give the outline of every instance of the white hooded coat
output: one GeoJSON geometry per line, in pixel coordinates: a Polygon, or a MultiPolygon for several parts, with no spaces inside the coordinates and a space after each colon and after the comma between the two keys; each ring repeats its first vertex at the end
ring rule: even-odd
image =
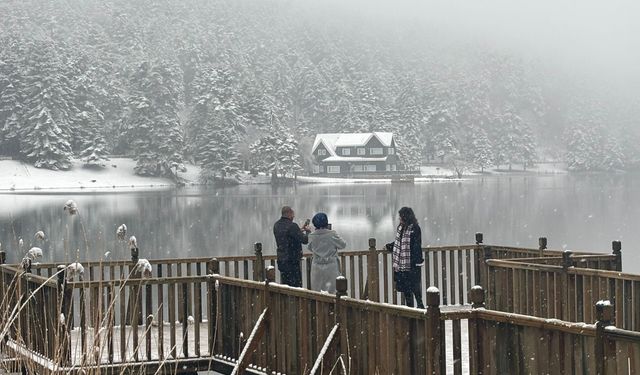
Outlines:
{"type": "Polygon", "coordinates": [[[335,294],[336,290],[335,282],[337,277],[341,275],[339,266],[338,249],[345,249],[346,243],[335,231],[323,228],[316,230],[309,235],[309,243],[308,248],[313,253],[311,271],[311,289],[318,291],[327,291],[335,294]]]}

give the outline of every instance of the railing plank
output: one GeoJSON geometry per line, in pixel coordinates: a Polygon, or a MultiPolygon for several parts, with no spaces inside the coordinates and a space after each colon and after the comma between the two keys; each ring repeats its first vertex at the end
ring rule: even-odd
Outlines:
{"type": "MultiPolygon", "coordinates": [[[[168,301],[167,305],[168,311],[170,334],[170,358],[177,359],[176,327],[176,286],[174,281],[168,281],[168,301]]],[[[172,276],[172,267],[167,267],[167,276],[170,277],[172,276]]]]}
{"type": "Polygon", "coordinates": [[[452,320],[452,330],[453,352],[453,369],[454,375],[462,375],[462,354],[461,347],[462,349],[461,340],[461,320],[452,320]]]}
{"type": "Polygon", "coordinates": [[[464,283],[463,258],[464,254],[462,250],[456,250],[457,265],[458,281],[457,290],[458,288],[458,299],[457,303],[462,306],[465,302],[464,301],[465,288],[464,283]]]}

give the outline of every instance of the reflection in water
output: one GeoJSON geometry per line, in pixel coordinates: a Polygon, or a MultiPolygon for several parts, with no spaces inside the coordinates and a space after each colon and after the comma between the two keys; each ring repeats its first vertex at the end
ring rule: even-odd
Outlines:
{"type": "Polygon", "coordinates": [[[319,211],[327,212],[330,221],[346,240],[350,249],[366,249],[368,237],[376,237],[381,244],[392,240],[398,208],[405,205],[413,207],[423,229],[423,245],[443,245],[472,243],[475,231],[484,232],[487,243],[536,247],[538,236],[548,236],[550,247],[610,252],[610,240],[623,240],[623,261],[626,271],[640,272],[640,266],[635,266],[640,257],[634,249],[640,238],[634,224],[640,222],[640,175],[594,175],[558,176],[522,176],[476,179],[465,182],[379,185],[304,185],[295,187],[245,186],[224,189],[188,188],[175,190],[116,194],[0,195],[3,209],[0,213],[0,240],[11,262],[17,262],[31,245],[38,245],[45,250],[44,260],[65,262],[75,259],[100,259],[108,250],[112,259],[128,259],[127,245],[117,242],[115,231],[120,224],[127,223],[129,234],[137,237],[143,258],[252,254],[253,242],[262,242],[266,253],[275,253],[271,225],[278,219],[280,207],[285,204],[294,207],[299,222],[319,211]],[[69,216],[61,209],[68,198],[78,202],[80,216],[69,216]],[[48,237],[42,247],[33,237],[38,230],[44,230],[48,237]],[[24,239],[24,253],[17,250],[19,237],[24,239]],[[88,249],[83,238],[86,233],[88,249]]]}

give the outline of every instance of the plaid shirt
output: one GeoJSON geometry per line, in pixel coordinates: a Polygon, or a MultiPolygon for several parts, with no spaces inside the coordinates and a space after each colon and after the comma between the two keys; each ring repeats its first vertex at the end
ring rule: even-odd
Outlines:
{"type": "Polygon", "coordinates": [[[411,235],[413,231],[413,224],[409,224],[403,232],[401,224],[398,226],[394,243],[392,258],[393,270],[396,272],[411,270],[411,235]]]}

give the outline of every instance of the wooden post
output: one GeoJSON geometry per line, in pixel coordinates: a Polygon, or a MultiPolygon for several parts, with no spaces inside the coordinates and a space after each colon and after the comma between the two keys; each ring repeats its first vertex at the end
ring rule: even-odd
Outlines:
{"type": "MultiPolygon", "coordinates": [[[[274,330],[274,325],[271,318],[272,316],[272,303],[270,293],[270,284],[276,282],[276,268],[273,266],[267,266],[265,272],[265,285],[263,297],[263,303],[264,307],[267,311],[266,317],[264,339],[266,349],[266,362],[267,370],[273,370],[278,368],[277,361],[278,361],[276,349],[277,336],[281,333],[274,330]]],[[[271,373],[271,371],[266,371],[266,373],[271,373]]]]}
{"type": "Polygon", "coordinates": [[[264,270],[265,270],[264,260],[262,252],[262,243],[256,242],[254,245],[254,250],[256,258],[253,264],[253,275],[254,281],[258,281],[261,282],[265,280],[264,270]]]}
{"type": "Polygon", "coordinates": [[[269,266],[267,267],[266,268],[266,277],[265,279],[267,284],[274,282],[275,282],[276,278],[275,266],[269,266]]]}
{"type": "MultiPolygon", "coordinates": [[[[344,313],[341,300],[343,296],[347,296],[348,286],[348,280],[343,276],[338,276],[336,279],[336,289],[335,312],[334,316],[335,320],[335,324],[339,324],[340,328],[338,332],[338,337],[336,337],[335,349],[336,355],[336,360],[339,360],[343,355],[342,343],[348,343],[347,336],[346,316],[344,313]]],[[[348,347],[345,351],[345,356],[348,356],[348,347]]],[[[337,373],[344,373],[341,371],[337,371],[337,373]]],[[[342,366],[340,363],[338,366],[342,366]]]]}
{"type": "Polygon", "coordinates": [[[614,374],[615,372],[606,371],[612,366],[615,366],[616,358],[615,348],[610,348],[611,345],[607,345],[605,335],[605,328],[612,325],[613,313],[613,305],[608,301],[601,301],[596,302],[596,320],[595,353],[596,373],[597,375],[614,374]]]}
{"type": "Polygon", "coordinates": [[[368,295],[368,299],[375,302],[380,302],[379,280],[378,254],[376,248],[376,238],[369,238],[368,242],[369,246],[369,251],[367,257],[367,273],[368,295]]]}
{"type": "MultiPolygon", "coordinates": [[[[485,369],[485,360],[482,349],[485,344],[483,341],[483,322],[474,315],[468,320],[469,354],[469,369],[471,374],[482,374],[485,369]]],[[[475,285],[469,291],[469,299],[472,303],[472,308],[477,309],[484,308],[484,291],[481,286],[475,285]]]]}
{"type": "Polygon", "coordinates": [[[539,237],[538,241],[539,243],[539,257],[543,257],[544,255],[544,250],[548,249],[547,248],[547,238],[545,237],[539,237]]]}
{"type": "Polygon", "coordinates": [[[483,287],[483,289],[487,291],[486,300],[487,305],[492,308],[494,301],[494,295],[496,291],[495,281],[495,277],[492,277],[489,266],[486,261],[492,259],[492,248],[488,246],[481,245],[481,261],[478,267],[479,267],[480,281],[479,285],[483,287]]]}
{"type": "Polygon", "coordinates": [[[207,263],[207,274],[219,274],[219,260],[216,258],[211,258],[207,263]]]}
{"type": "Polygon", "coordinates": [[[484,308],[485,306],[485,298],[484,289],[480,286],[476,285],[471,288],[469,292],[469,299],[471,300],[473,309],[484,308]]]}
{"type": "Polygon", "coordinates": [[[483,233],[479,232],[475,233],[475,241],[476,245],[481,245],[483,242],[483,233]]]}
{"type": "Polygon", "coordinates": [[[484,269],[484,253],[482,244],[483,242],[483,234],[479,232],[475,234],[475,241],[476,247],[474,252],[475,266],[474,274],[475,276],[475,284],[484,285],[482,278],[482,273],[484,269]]]}
{"type": "Polygon", "coordinates": [[[427,309],[425,313],[427,319],[426,323],[427,327],[426,332],[427,332],[426,343],[427,347],[426,364],[427,374],[433,374],[438,375],[445,374],[444,368],[445,362],[445,352],[441,345],[443,333],[441,329],[440,314],[440,293],[438,288],[432,286],[427,289],[426,294],[426,299],[427,309]]]}
{"type": "MultiPolygon", "coordinates": [[[[208,344],[209,354],[212,358],[215,353],[215,341],[217,321],[217,314],[218,308],[217,299],[216,280],[210,277],[207,283],[208,329],[208,344]]],[[[215,258],[211,258],[206,265],[206,275],[215,275],[219,274],[219,261],[215,258]]],[[[160,325],[163,322],[159,322],[160,325]]]]}
{"type": "Polygon", "coordinates": [[[566,272],[566,270],[570,267],[574,266],[572,258],[572,251],[568,250],[565,250],[562,254],[562,266],[564,271],[566,272]]]}
{"type": "Polygon", "coordinates": [[[617,241],[612,241],[612,245],[613,255],[615,255],[616,259],[615,270],[618,271],[622,271],[622,267],[621,248],[621,241],[615,240],[617,241]]]}
{"type": "Polygon", "coordinates": [[[346,296],[347,294],[348,283],[347,279],[343,276],[338,276],[336,279],[336,288],[337,292],[336,293],[336,297],[346,296]]]}

